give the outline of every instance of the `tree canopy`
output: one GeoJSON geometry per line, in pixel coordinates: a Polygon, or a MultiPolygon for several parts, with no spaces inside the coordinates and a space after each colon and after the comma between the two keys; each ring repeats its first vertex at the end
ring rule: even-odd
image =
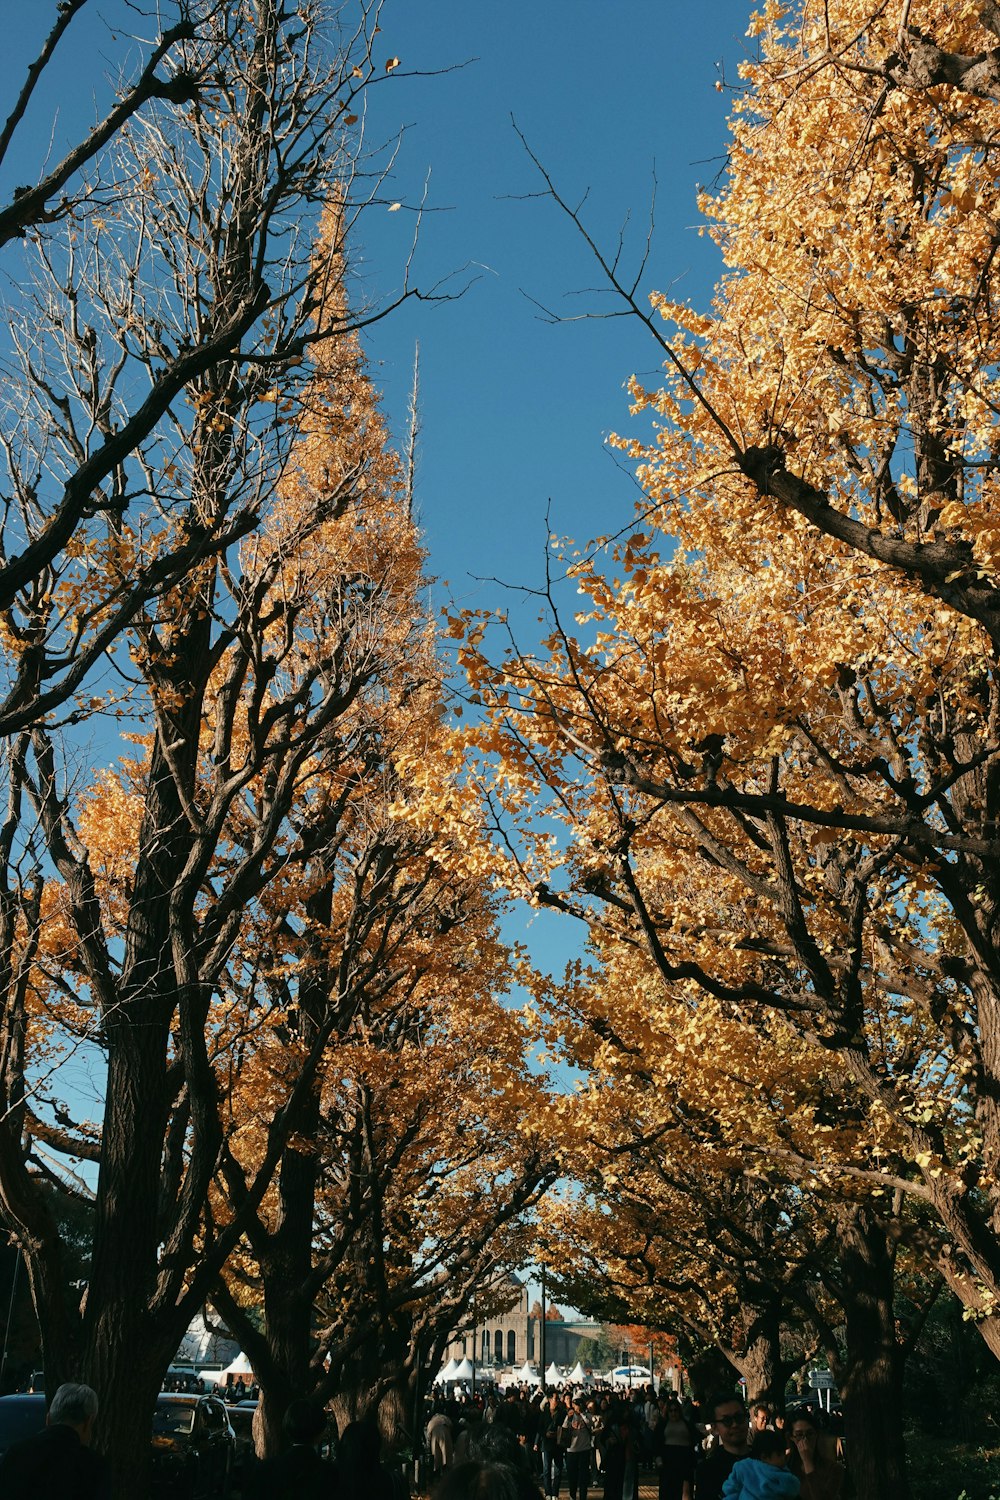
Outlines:
{"type": "MultiPolygon", "coordinates": [[[[518,858],[531,897],[583,920],[603,978],[578,999],[599,1076],[624,1066],[651,1091],[677,1089],[677,1063],[661,1069],[664,1051],[702,1075],[705,1111],[724,1117],[741,1089],[760,1081],[742,1150],[784,1163],[798,1190],[855,1183],[886,1205],[900,1192],[930,1212],[929,1253],[993,1349],[1000,1352],[1000,1117],[997,1113],[1000,979],[997,870],[998,711],[996,194],[998,10],[988,3],[767,2],[750,21],[755,50],[740,71],[726,174],[700,205],[728,267],[707,313],[653,291],[646,303],[615,260],[593,247],[628,311],[642,319],[662,354],[662,381],[631,381],[633,427],[612,441],[635,465],[642,491],[631,533],[550,564],[551,633],[541,653],[509,652],[498,666],[481,647],[484,620],[454,617],[473,691],[491,708],[483,745],[505,757],[496,795],[515,819],[542,801],[562,826],[551,837],[527,827],[518,858]],[[562,569],[583,600],[574,620],[563,609],[554,575],[562,569]],[[804,1057],[804,1092],[794,1107],[788,1091],[804,1057]],[[827,1086],[844,1096],[847,1115],[829,1114],[827,1086]],[[757,1134],[760,1111],[773,1117],[776,1133],[757,1134]]],[[[586,231],[549,179],[555,201],[586,231]]]]}
{"type": "MultiPolygon", "coordinates": [[[[640,290],[590,241],[614,290],[655,341],[663,375],[631,382],[632,424],[612,441],[642,487],[630,532],[549,561],[550,634],[538,651],[489,654],[488,616],[458,614],[450,623],[477,712],[468,732],[449,723],[409,480],[387,437],[358,344],[347,274],[360,197],[351,101],[373,81],[377,4],[328,47],[319,0],[241,6],[198,0],[157,41],[98,129],[0,211],[0,246],[28,269],[10,317],[16,367],[0,406],[3,818],[0,822],[0,1214],[25,1251],[52,1381],[78,1366],[101,1387],[123,1487],[141,1485],[145,1412],[191,1310],[210,1297],[256,1346],[268,1433],[294,1391],[338,1388],[351,1415],[410,1383],[468,1313],[472,1289],[526,1253],[526,1215],[560,1170],[581,1184],[573,1203],[551,1207],[546,1252],[615,1319],[685,1324],[771,1395],[813,1346],[839,1359],[861,1471],[896,1395],[907,1342],[893,1315],[901,1278],[912,1308],[928,1306],[940,1276],[1000,1356],[1000,464],[999,289],[1000,9],[985,0],[764,0],[735,93],[727,170],[699,205],[727,266],[708,311],[640,290]],[[506,881],[585,924],[590,954],[555,990],[499,938],[495,890],[506,881]],[[87,1298],[67,1302],[43,1147],[94,1161],[99,1171],[87,1298]],[[108,1056],[107,1107],[100,1123],[73,1122],[36,1081],[81,1036],[108,1056]],[[575,1086],[551,1095],[529,1045],[572,1070],[575,1086]],[[567,615],[555,572],[578,594],[567,615]]],[[[0,138],[3,157],[82,0],[64,6],[0,138]]],[[[898,1430],[865,1474],[867,1493],[904,1493],[898,1430]]]]}
{"type": "MultiPolygon", "coordinates": [[[[9,314],[14,366],[0,406],[6,701],[0,712],[4,814],[0,854],[0,1215],[27,1263],[49,1385],[84,1377],[102,1393],[98,1441],[112,1453],[118,1493],[144,1493],[154,1396],[191,1317],[209,1299],[251,1286],[264,1305],[273,1439],[286,1401],[362,1352],[359,1393],[392,1318],[403,1327],[390,1378],[421,1362],[462,1316],[470,1276],[520,1255],[524,1216],[550,1172],[523,1106],[523,1025],[502,998],[519,960],[496,936],[495,865],[460,737],[447,728],[409,475],[390,445],[356,334],[375,309],[351,307],[348,252],[358,213],[379,175],[360,184],[353,99],[397,62],[374,64],[377,5],[337,19],[323,3],[238,5],[197,0],[153,49],[146,73],[56,177],[28,193],[13,246],[29,269],[9,314]],[[80,1188],[65,1162],[94,1164],[93,1242],[86,1288],[67,1286],[60,1223],[47,1182],[63,1196],[80,1188]],[[59,1061],[90,1049],[107,1069],[99,1118],[83,1121],[51,1092],[59,1061]],[[478,1076],[437,1156],[431,1106],[478,1076]],[[316,1353],[311,1319],[324,1295],[326,1328],[316,1353]],[[427,1203],[406,1205],[422,1179],[427,1203]]],[[[26,87],[37,86],[79,3],[63,9],[26,87]]]]}

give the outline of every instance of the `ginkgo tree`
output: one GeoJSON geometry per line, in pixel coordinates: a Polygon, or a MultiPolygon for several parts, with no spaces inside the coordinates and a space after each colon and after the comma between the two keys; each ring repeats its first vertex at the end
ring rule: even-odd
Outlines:
{"type": "MultiPolygon", "coordinates": [[[[353,944],[318,1024],[284,1089],[244,1097],[264,1127],[260,1154],[242,1162],[233,1150],[234,1080],[250,1037],[280,1008],[254,969],[263,953],[293,966],[296,933],[285,934],[280,892],[324,851],[334,862],[345,825],[363,826],[366,799],[378,800],[396,711],[427,688],[428,628],[419,604],[422,559],[402,468],[391,453],[347,318],[342,248],[347,200],[331,187],[331,203],[301,271],[311,313],[308,367],[267,366],[268,389],[231,359],[205,370],[171,418],[173,441],[136,459],[184,499],[175,511],[150,491],[140,525],[125,521],[96,558],[77,548],[38,609],[62,618],[90,603],[101,618],[103,581],[190,544],[189,565],[181,577],[171,568],[134,611],[112,654],[110,720],[137,748],[96,774],[81,772],[67,727],[38,717],[10,744],[5,853],[0,1212],[24,1255],[41,1328],[47,1381],[80,1375],[102,1392],[100,1442],[112,1455],[118,1494],[145,1493],[150,1415],[160,1382],[192,1314],[202,1304],[271,1185],[312,1088],[327,1042],[350,1011],[381,955],[353,944]],[[57,1223],[39,1186],[51,1150],[97,1163],[94,1238],[88,1285],[77,1306],[66,1301],[57,1223]],[[45,1063],[83,1035],[107,1057],[101,1118],[84,1131],[46,1103],[45,1063]],[[222,1222],[209,1211],[220,1178],[238,1201],[222,1222]]],[[[181,194],[192,184],[220,207],[221,220],[195,219],[193,243],[176,197],[159,200],[178,237],[158,245],[203,289],[202,253],[224,299],[241,275],[255,275],[250,243],[228,219],[233,203],[254,222],[270,211],[257,174],[220,184],[213,150],[239,152],[239,130],[259,132],[253,116],[214,120],[215,131],[160,142],[181,194]],[[196,151],[207,152],[200,189],[191,169],[196,151]]],[[[308,79],[308,29],[273,51],[293,15],[263,6],[255,17],[214,7],[215,21],[249,48],[244,83],[261,86],[298,88],[308,79]]],[[[195,324],[213,305],[209,293],[183,308],[195,324]]]]}
{"type": "Polygon", "coordinates": [[[689,1348],[717,1350],[744,1382],[747,1396],[784,1406],[786,1385],[806,1363],[820,1355],[831,1364],[851,1428],[852,1472],[861,1494],[906,1494],[902,1389],[903,1368],[942,1282],[927,1264],[937,1244],[925,1214],[899,1194],[883,1195],[866,1182],[843,1180],[838,1164],[872,1149],[867,1123],[832,1057],[821,1061],[777,1015],[765,1027],[749,1025],[715,1002],[664,1003],[655,966],[643,948],[610,934],[592,945],[601,962],[589,972],[578,969],[550,1004],[544,1047],[570,1063],[582,1082],[562,1106],[553,1103],[563,1170],[573,1184],[541,1209],[544,1256],[562,1296],[599,1319],[631,1319],[685,1336],[689,1348]],[[803,1157],[827,1163],[821,1176],[796,1172],[803,1157]]]}
{"type": "MultiPolygon", "coordinates": [[[[400,61],[381,50],[377,3],[337,9],[325,0],[271,0],[254,7],[195,0],[98,18],[93,0],[42,1],[32,10],[52,17],[0,134],[0,169],[7,170],[0,207],[0,249],[11,288],[5,307],[6,378],[0,412],[0,494],[3,506],[0,605],[4,658],[0,690],[0,735],[16,736],[41,716],[60,713],[72,723],[121,690],[107,681],[106,656],[141,611],[206,556],[220,552],[254,525],[253,480],[222,504],[191,508],[179,455],[197,427],[221,437],[227,423],[248,448],[275,424],[266,396],[278,376],[285,393],[315,331],[316,296],[309,258],[317,211],[336,176],[346,187],[345,233],[379,189],[377,154],[364,152],[357,133],[365,90],[390,78],[400,61]],[[73,112],[55,86],[54,70],[87,22],[76,69],[87,94],[108,99],[90,130],[64,142],[60,111],[73,112]],[[8,187],[16,162],[21,182],[8,187]],[[105,84],[92,67],[114,74],[105,84]]],[[[347,321],[355,327],[388,310],[369,304],[347,321]]],[[[406,284],[396,301],[416,293],[406,284]]]]}
{"type": "Polygon", "coordinates": [[[342,1042],[328,1049],[315,1134],[309,1143],[296,1136],[292,1150],[309,1158],[311,1192],[282,1170],[273,1204],[267,1201],[247,1234],[248,1252],[233,1259],[212,1299],[247,1351],[262,1387],[260,1448],[288,1392],[310,1391],[335,1409],[340,1424],[377,1415],[386,1431],[412,1430],[414,1405],[476,1293],[529,1257],[532,1207],[554,1176],[554,1157],[538,1103],[543,1081],[525,1076],[525,1036],[517,1014],[486,986],[510,984],[507,963],[497,972],[489,961],[489,942],[470,912],[465,951],[446,980],[407,974],[399,987],[405,991],[362,1006],[342,1042]],[[470,969],[468,941],[478,932],[478,965],[470,969]],[[255,1326],[254,1308],[263,1310],[263,1328],[255,1326]],[[287,1272],[294,1268],[300,1279],[290,1288],[287,1272]]]}
{"type": "Polygon", "coordinates": [[[210,1212],[215,1235],[234,1219],[242,1225],[241,1245],[222,1270],[211,1299],[250,1357],[261,1389],[259,1451],[276,1441],[287,1401],[308,1392],[334,1404],[342,1424],[380,1411],[388,1428],[408,1427],[426,1369],[463,1318],[473,1291],[526,1257],[529,1211],[554,1174],[554,1155],[544,1130],[545,1079],[525,1066],[531,1034],[505,997],[521,965],[497,934],[494,887],[501,869],[474,786],[466,779],[462,741],[442,718],[440,672],[426,639],[417,641],[380,680],[380,698],[360,711],[378,720],[378,760],[358,780],[345,804],[322,764],[296,818],[302,829],[317,815],[321,828],[262,902],[258,936],[226,989],[224,1027],[241,1060],[228,1095],[232,1123],[210,1212]],[[272,1187],[259,1201],[251,1192],[271,1113],[259,1101],[300,1093],[272,1187]],[[308,1091],[296,1087],[303,1063],[316,1058],[308,1091]]]}
{"type": "MultiPolygon", "coordinates": [[[[836,1063],[866,1120],[869,1148],[839,1161],[842,1176],[921,1200],[938,1226],[940,1269],[993,1350],[1000,1354],[1000,1002],[998,792],[997,377],[997,6],[980,2],[768,1],[750,21],[755,53],[742,67],[725,180],[701,205],[728,267],[706,313],[654,293],[647,304],[605,264],[627,306],[655,337],[664,362],[662,384],[631,383],[637,427],[617,441],[636,464],[644,493],[632,536],[567,566],[586,603],[578,626],[557,615],[546,653],[512,653],[498,670],[476,648],[466,622],[455,619],[474,687],[494,708],[489,748],[504,750],[498,793],[516,813],[545,794],[569,830],[552,847],[536,836],[526,877],[537,900],[571,909],[601,940],[642,946],[660,978],[662,1005],[714,1004],[764,1035],[776,1015],[816,1056],[836,1063]]],[[[802,1152],[799,1171],[823,1176],[830,1167],[820,1149],[802,1152]]]]}

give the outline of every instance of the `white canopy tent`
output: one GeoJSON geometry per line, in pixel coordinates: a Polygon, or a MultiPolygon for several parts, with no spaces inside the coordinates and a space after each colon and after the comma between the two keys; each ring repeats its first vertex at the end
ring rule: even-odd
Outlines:
{"type": "Polygon", "coordinates": [[[435,1384],[451,1381],[455,1379],[455,1374],[459,1367],[458,1362],[453,1356],[447,1364],[438,1374],[435,1378],[435,1384]]]}
{"type": "Polygon", "coordinates": [[[203,1378],[214,1380],[217,1385],[226,1386],[239,1380],[248,1381],[253,1381],[254,1377],[253,1370],[249,1360],[244,1352],[240,1351],[229,1365],[223,1370],[211,1373],[203,1371],[203,1378]]]}
{"type": "Polygon", "coordinates": [[[472,1365],[468,1358],[464,1358],[454,1372],[451,1378],[457,1381],[472,1380],[474,1372],[472,1365]]]}
{"type": "Polygon", "coordinates": [[[530,1363],[526,1361],[524,1365],[515,1374],[515,1380],[520,1383],[542,1384],[538,1374],[530,1363]]]}
{"type": "Polygon", "coordinates": [[[545,1373],[545,1383],[550,1386],[559,1384],[562,1381],[563,1377],[561,1372],[554,1362],[551,1362],[545,1373]]]}
{"type": "Polygon", "coordinates": [[[588,1375],[579,1360],[567,1378],[567,1382],[575,1385],[585,1383],[591,1380],[592,1376],[588,1375]]]}

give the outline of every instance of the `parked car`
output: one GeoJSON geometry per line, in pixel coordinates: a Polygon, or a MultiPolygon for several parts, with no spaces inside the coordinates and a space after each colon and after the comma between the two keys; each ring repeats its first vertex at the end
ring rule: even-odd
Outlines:
{"type": "Polygon", "coordinates": [[[13,1444],[33,1435],[44,1428],[47,1405],[45,1395],[41,1392],[8,1395],[0,1398],[0,1457],[13,1444]]]}
{"type": "Polygon", "coordinates": [[[153,1449],[153,1500],[222,1500],[227,1495],[235,1454],[235,1437],[225,1404],[215,1397],[183,1393],[160,1393],[154,1413],[152,1437],[153,1449]]]}
{"type": "MultiPolygon", "coordinates": [[[[153,1469],[152,1500],[225,1500],[234,1459],[235,1439],[224,1404],[216,1398],[186,1394],[163,1393],[158,1397],[152,1424],[153,1469]]],[[[0,1455],[14,1443],[33,1435],[44,1427],[47,1403],[43,1392],[0,1397],[0,1455]]]]}
{"type": "Polygon", "coordinates": [[[646,1366],[634,1364],[632,1365],[620,1365],[611,1370],[604,1378],[615,1387],[622,1387],[643,1386],[652,1382],[653,1378],[651,1370],[646,1366]]]}

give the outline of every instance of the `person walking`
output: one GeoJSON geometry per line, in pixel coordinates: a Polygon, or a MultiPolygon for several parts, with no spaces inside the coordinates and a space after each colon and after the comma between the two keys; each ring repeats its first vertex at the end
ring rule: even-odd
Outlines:
{"type": "Polygon", "coordinates": [[[541,1410],[538,1427],[537,1444],[541,1458],[543,1489],[547,1500],[552,1500],[558,1496],[562,1479],[563,1454],[560,1444],[560,1429],[565,1416],[565,1409],[558,1393],[553,1392],[541,1410]]]}
{"type": "Polygon", "coordinates": [[[405,1476],[400,1468],[382,1462],[382,1439],[377,1420],[371,1415],[363,1419],[349,1423],[340,1437],[337,1455],[337,1494],[338,1500],[409,1500],[409,1489],[405,1476]]]}
{"type": "Polygon", "coordinates": [[[673,1395],[663,1400],[661,1421],[656,1433],[656,1452],[659,1459],[659,1479],[658,1490],[659,1500],[692,1500],[695,1469],[695,1458],[699,1436],[694,1424],[685,1415],[680,1400],[673,1395]]]}
{"type": "Polygon", "coordinates": [[[566,1461],[566,1468],[570,1500],[587,1500],[591,1471],[592,1439],[592,1420],[584,1408],[583,1397],[575,1395],[561,1430],[566,1461]]]}
{"type": "Polygon", "coordinates": [[[434,1475],[438,1476],[452,1461],[454,1448],[454,1431],[452,1421],[442,1405],[436,1402],[426,1428],[425,1436],[431,1459],[434,1475]]]}
{"type": "Polygon", "coordinates": [[[333,1465],[320,1457],[317,1448],[327,1428],[327,1415],[318,1401],[298,1398],[290,1403],[284,1415],[282,1429],[287,1448],[282,1454],[263,1462],[256,1467],[247,1486],[247,1500],[333,1500],[337,1487],[337,1474],[333,1465]]]}
{"type": "Polygon", "coordinates": [[[630,1412],[623,1405],[619,1398],[615,1397],[611,1402],[603,1423],[603,1430],[601,1439],[602,1469],[604,1484],[604,1500],[623,1500],[628,1463],[633,1451],[634,1430],[630,1412]]]}
{"type": "Polygon", "coordinates": [[[46,1425],[42,1431],[11,1446],[0,1462],[0,1492],[6,1500],[41,1500],[45,1497],[56,1497],[60,1500],[111,1500],[111,1473],[106,1461],[91,1448],[91,1440],[98,1409],[98,1397],[93,1389],[83,1384],[65,1383],[57,1389],[46,1417],[46,1425]]]}

